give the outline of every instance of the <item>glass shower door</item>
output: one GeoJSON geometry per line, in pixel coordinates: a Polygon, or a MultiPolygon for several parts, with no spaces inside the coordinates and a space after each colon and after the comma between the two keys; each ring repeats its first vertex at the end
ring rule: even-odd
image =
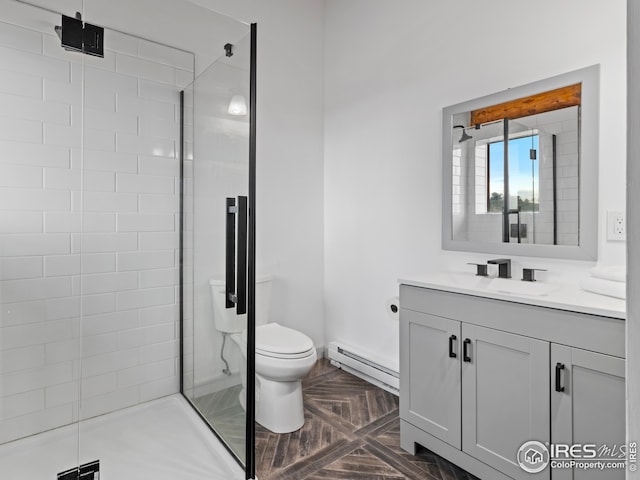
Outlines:
{"type": "MultiPolygon", "coordinates": [[[[81,361],[78,367],[80,398],[80,466],[99,460],[101,476],[166,478],[176,466],[159,464],[142,455],[137,447],[147,439],[160,439],[171,426],[172,413],[165,413],[163,420],[155,419],[147,404],[179,392],[179,343],[177,327],[180,307],[179,290],[180,139],[181,125],[179,117],[181,92],[194,79],[194,54],[109,28],[103,28],[103,56],[75,55],[82,60],[83,92],[80,108],[82,116],[82,140],[74,154],[74,166],[77,170],[73,209],[78,221],[78,232],[73,239],[78,271],[76,287],[81,297],[80,318],[81,361]],[[115,413],[116,417],[105,423],[103,415],[115,413]]],[[[168,457],[174,454],[169,443],[156,441],[144,451],[159,457],[168,457]]],[[[101,19],[93,2],[86,2],[86,20],[98,23],[101,19]]],[[[166,402],[163,407],[165,412],[172,412],[166,402]]]]}
{"type": "Polygon", "coordinates": [[[517,122],[509,121],[509,141],[508,145],[509,165],[508,177],[510,196],[509,210],[510,214],[509,235],[510,241],[519,243],[557,245],[557,218],[556,179],[557,175],[556,156],[556,136],[544,130],[545,123],[543,120],[545,113],[534,117],[525,117],[517,122]]]}
{"type": "Polygon", "coordinates": [[[539,205],[540,190],[539,185],[539,137],[537,129],[533,129],[516,121],[508,120],[508,141],[507,145],[508,167],[505,183],[509,193],[507,234],[506,238],[512,243],[535,243],[535,227],[539,205]]]}
{"type": "Polygon", "coordinates": [[[540,135],[538,129],[532,128],[516,121],[505,119],[498,122],[492,122],[491,127],[500,127],[504,133],[500,136],[495,136],[480,146],[481,166],[485,161],[488,169],[486,197],[487,201],[487,212],[502,213],[502,241],[508,243],[534,243],[536,235],[536,224],[540,207],[540,183],[539,179],[540,151],[540,135]]]}
{"type": "Polygon", "coordinates": [[[247,35],[236,43],[224,45],[223,55],[199,75],[184,92],[185,159],[184,166],[184,220],[183,237],[184,293],[183,325],[184,331],[183,392],[228,448],[247,468],[247,478],[253,478],[252,470],[253,378],[252,318],[253,312],[253,257],[251,243],[253,212],[250,208],[254,197],[250,187],[253,166],[250,160],[252,132],[250,103],[251,35],[247,35]]]}
{"type": "MultiPolygon", "coordinates": [[[[81,84],[75,59],[60,49],[54,26],[60,25],[61,15],[9,0],[1,0],[0,5],[0,154],[0,320],[0,478],[56,478],[56,474],[77,465],[78,437],[78,382],[75,374],[79,359],[79,296],[75,287],[74,256],[72,250],[72,238],[76,231],[72,209],[72,189],[66,181],[72,177],[73,150],[80,142],[80,130],[75,128],[77,102],[81,97],[81,84]]],[[[82,12],[82,0],[65,2],[65,14],[75,16],[76,11],[82,12]]]]}

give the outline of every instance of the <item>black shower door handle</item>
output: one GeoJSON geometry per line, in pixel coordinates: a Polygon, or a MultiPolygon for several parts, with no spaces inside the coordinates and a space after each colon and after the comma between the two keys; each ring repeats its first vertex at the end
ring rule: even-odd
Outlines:
{"type": "Polygon", "coordinates": [[[235,280],[235,254],[236,228],[235,224],[236,216],[236,199],[227,197],[226,200],[226,225],[225,258],[225,308],[232,308],[236,305],[235,280]]]}
{"type": "Polygon", "coordinates": [[[237,282],[236,293],[237,297],[236,312],[238,315],[247,313],[247,269],[248,237],[247,233],[248,227],[248,204],[246,196],[238,196],[238,234],[237,257],[237,282]]]}
{"type": "Polygon", "coordinates": [[[236,307],[236,315],[245,314],[247,310],[247,262],[248,246],[247,242],[248,216],[248,204],[246,196],[240,196],[236,198],[226,198],[226,236],[225,249],[226,253],[225,266],[226,271],[225,276],[225,308],[231,308],[236,307]],[[237,245],[236,242],[236,220],[237,222],[237,245]]]}

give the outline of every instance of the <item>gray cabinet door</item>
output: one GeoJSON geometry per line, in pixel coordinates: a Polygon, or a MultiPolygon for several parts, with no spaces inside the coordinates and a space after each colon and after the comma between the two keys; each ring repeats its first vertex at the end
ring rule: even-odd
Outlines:
{"type": "Polygon", "coordinates": [[[461,448],[461,398],[459,345],[460,333],[460,322],[440,317],[403,309],[401,313],[400,396],[401,417],[415,426],[457,448],[461,448]],[[449,345],[451,341],[454,356],[450,356],[449,345]]]}
{"type": "MultiPolygon", "coordinates": [[[[614,446],[618,448],[625,443],[625,360],[620,358],[556,344],[551,345],[551,413],[552,443],[557,444],[595,444],[598,448],[603,445],[613,450],[614,446]],[[556,375],[560,376],[558,387],[564,391],[556,391],[556,375]],[[557,363],[564,367],[556,372],[557,363]]],[[[613,480],[625,478],[625,469],[601,471],[593,469],[587,470],[553,469],[553,480],[613,480]]],[[[597,455],[602,458],[607,455],[597,455]]]]}
{"type": "MultiPolygon", "coordinates": [[[[517,452],[522,444],[531,440],[546,442],[550,441],[549,406],[549,342],[468,324],[462,324],[462,341],[471,340],[467,348],[470,361],[462,361],[462,374],[463,450],[467,453],[515,479],[529,479],[532,475],[522,470],[517,462],[517,452]]],[[[550,479],[549,468],[534,476],[538,480],[550,479]]]]}

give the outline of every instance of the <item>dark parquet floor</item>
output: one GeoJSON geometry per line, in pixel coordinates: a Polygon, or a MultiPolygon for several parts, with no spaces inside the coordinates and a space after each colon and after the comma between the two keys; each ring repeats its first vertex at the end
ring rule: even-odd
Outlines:
{"type": "MultiPolygon", "coordinates": [[[[327,359],[321,359],[303,382],[303,390],[305,409],[305,424],[299,431],[282,435],[273,433],[256,424],[256,454],[257,476],[259,480],[393,480],[400,479],[423,480],[477,480],[475,477],[426,449],[413,456],[400,448],[400,428],[397,397],[359,378],[332,366],[327,359]]],[[[244,413],[227,406],[226,415],[216,414],[223,436],[226,428],[231,436],[238,433],[238,426],[243,423],[244,413]]],[[[207,403],[220,405],[220,398],[202,398],[199,403],[203,406],[207,403]]]]}

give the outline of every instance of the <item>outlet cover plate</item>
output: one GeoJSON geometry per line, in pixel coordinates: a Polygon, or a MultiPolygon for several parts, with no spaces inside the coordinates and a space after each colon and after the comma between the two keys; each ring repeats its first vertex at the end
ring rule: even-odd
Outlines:
{"type": "Polygon", "coordinates": [[[625,212],[617,211],[607,211],[607,240],[614,241],[626,241],[626,216],[625,212]]]}

